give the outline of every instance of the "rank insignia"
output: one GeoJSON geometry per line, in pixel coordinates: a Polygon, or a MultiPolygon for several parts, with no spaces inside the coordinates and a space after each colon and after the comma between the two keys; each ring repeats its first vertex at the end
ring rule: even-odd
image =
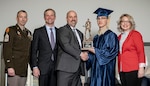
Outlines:
{"type": "Polygon", "coordinates": [[[21,34],[18,30],[17,33],[20,37],[21,35],[21,34]]]}

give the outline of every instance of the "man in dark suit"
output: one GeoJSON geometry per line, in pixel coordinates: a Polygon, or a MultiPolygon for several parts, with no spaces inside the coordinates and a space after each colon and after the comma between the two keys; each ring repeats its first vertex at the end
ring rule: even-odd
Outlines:
{"type": "Polygon", "coordinates": [[[87,52],[83,52],[81,51],[83,36],[82,32],[75,28],[77,21],[77,15],[75,11],[72,10],[68,12],[66,16],[67,24],[64,26],[60,28],[59,27],[58,34],[59,34],[58,37],[59,46],[58,53],[57,63],[56,67],[57,73],[57,86],[81,86],[81,81],[80,76],[81,74],[84,75],[84,68],[83,61],[86,61],[87,59],[87,52]]]}
{"type": "Polygon", "coordinates": [[[31,66],[33,70],[33,75],[38,78],[39,78],[39,86],[56,86],[56,78],[55,67],[57,51],[57,29],[54,25],[54,20],[55,22],[56,16],[55,11],[52,9],[46,9],[44,12],[45,25],[37,29],[36,28],[33,35],[33,39],[31,47],[31,66]]]}

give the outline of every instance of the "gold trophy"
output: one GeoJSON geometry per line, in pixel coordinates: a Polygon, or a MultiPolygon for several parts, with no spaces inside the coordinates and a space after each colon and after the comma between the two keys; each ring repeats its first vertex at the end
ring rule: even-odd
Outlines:
{"type": "Polygon", "coordinates": [[[87,50],[88,48],[92,48],[93,46],[93,42],[91,32],[91,23],[89,19],[88,18],[85,24],[86,25],[82,27],[85,27],[85,33],[84,37],[82,50],[87,50]],[[87,34],[87,32],[88,32],[88,33],[87,34]]]}

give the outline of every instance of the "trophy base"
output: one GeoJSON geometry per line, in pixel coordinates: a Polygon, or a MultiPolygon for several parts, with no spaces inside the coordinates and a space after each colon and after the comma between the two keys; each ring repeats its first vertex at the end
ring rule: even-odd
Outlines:
{"type": "Polygon", "coordinates": [[[85,51],[89,50],[88,49],[93,47],[93,41],[83,41],[83,48],[80,50],[85,51]]]}
{"type": "Polygon", "coordinates": [[[81,48],[82,51],[88,51],[88,48],[81,48]]]}

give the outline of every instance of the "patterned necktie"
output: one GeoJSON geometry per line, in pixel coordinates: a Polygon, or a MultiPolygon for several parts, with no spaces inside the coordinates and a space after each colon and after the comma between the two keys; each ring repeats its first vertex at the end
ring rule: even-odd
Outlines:
{"type": "MultiPolygon", "coordinates": [[[[54,39],[54,35],[52,29],[53,28],[50,28],[51,32],[51,47],[53,51],[55,44],[54,39]]],[[[52,52],[51,60],[54,61],[54,54],[52,52]]]]}
{"type": "Polygon", "coordinates": [[[52,29],[53,28],[50,28],[51,32],[51,46],[53,50],[55,45],[54,39],[54,35],[52,29]]]}

